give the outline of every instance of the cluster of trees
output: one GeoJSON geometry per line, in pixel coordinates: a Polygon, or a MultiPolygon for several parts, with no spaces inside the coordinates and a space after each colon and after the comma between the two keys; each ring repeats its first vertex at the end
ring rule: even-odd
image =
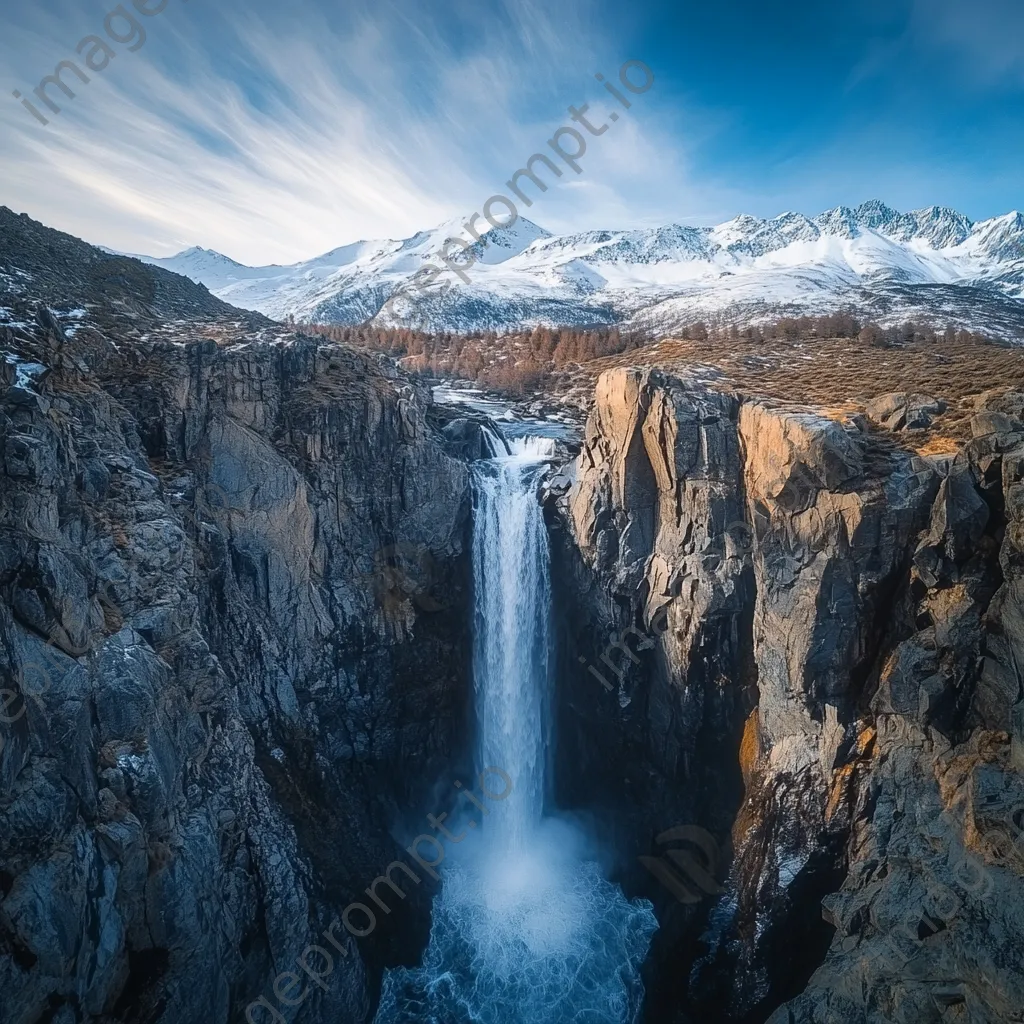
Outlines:
{"type": "Polygon", "coordinates": [[[864,326],[858,335],[859,340],[878,347],[890,347],[917,342],[931,344],[944,343],[949,344],[958,343],[962,344],[985,343],[992,341],[987,335],[963,329],[958,329],[952,325],[947,326],[944,331],[939,332],[928,326],[909,321],[893,327],[883,328],[876,324],[870,323],[864,326]]]}
{"type": "MultiPolygon", "coordinates": [[[[364,325],[351,327],[307,324],[302,328],[339,342],[386,353],[401,360],[404,369],[433,376],[456,377],[473,381],[486,388],[520,397],[539,389],[552,374],[576,364],[637,349],[649,341],[648,337],[609,326],[589,329],[539,327],[519,332],[426,333],[406,328],[382,329],[364,325]]],[[[864,323],[846,312],[828,315],[782,318],[773,323],[748,327],[711,325],[700,321],[683,328],[681,337],[715,346],[746,341],[765,343],[773,340],[850,339],[883,348],[918,342],[929,344],[982,342],[987,337],[950,326],[942,332],[912,321],[886,328],[872,322],[864,323]]]]}
{"type": "Polygon", "coordinates": [[[561,369],[604,356],[616,354],[640,347],[647,340],[641,335],[607,327],[587,329],[536,327],[529,331],[502,334],[477,331],[466,334],[444,333],[430,334],[407,329],[388,330],[366,327],[343,327],[323,325],[304,325],[302,329],[320,334],[332,340],[384,352],[402,359],[405,369],[435,376],[457,377],[477,382],[483,387],[520,396],[538,389],[547,377],[561,369]]]}
{"type": "Polygon", "coordinates": [[[734,324],[727,327],[711,326],[701,321],[685,326],[680,334],[683,339],[716,343],[737,342],[743,340],[761,343],[773,340],[854,339],[878,347],[890,347],[918,342],[927,344],[946,343],[969,343],[989,341],[986,336],[950,325],[942,332],[927,325],[909,321],[889,327],[883,327],[873,322],[864,323],[848,313],[836,313],[823,316],[806,316],[780,319],[772,323],[742,328],[734,324]]]}

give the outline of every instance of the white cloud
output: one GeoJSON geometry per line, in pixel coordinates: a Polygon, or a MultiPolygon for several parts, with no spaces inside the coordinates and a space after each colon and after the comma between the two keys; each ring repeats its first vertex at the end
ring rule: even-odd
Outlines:
{"type": "MultiPolygon", "coordinates": [[[[116,44],[117,57],[43,128],[14,99],[0,110],[6,141],[0,160],[6,203],[65,230],[113,248],[164,255],[197,243],[246,262],[292,262],[362,237],[400,237],[481,205],[566,120],[569,103],[611,101],[591,77],[599,67],[612,76],[623,55],[610,53],[572,3],[560,5],[556,14],[534,0],[508,0],[486,8],[464,0],[448,5],[444,23],[410,0],[352,0],[342,15],[309,5],[214,9],[172,0],[162,15],[144,20],[149,39],[135,54],[116,44]],[[454,24],[463,42],[452,43],[454,24]]],[[[681,165],[674,154],[678,145],[646,114],[643,129],[628,115],[618,122],[614,145],[602,145],[612,134],[592,140],[584,174],[593,187],[576,191],[574,201],[562,203],[569,190],[551,191],[527,213],[542,223],[600,224],[605,214],[626,215],[620,191],[664,196],[681,165]]],[[[24,94],[61,59],[74,56],[74,42],[102,26],[102,14],[24,6],[0,41],[0,51],[24,94]]],[[[634,218],[645,216],[658,202],[632,205],[634,218]]]]}

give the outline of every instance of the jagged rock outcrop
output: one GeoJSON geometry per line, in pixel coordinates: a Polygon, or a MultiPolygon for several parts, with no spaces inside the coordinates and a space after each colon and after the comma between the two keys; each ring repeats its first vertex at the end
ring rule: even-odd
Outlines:
{"type": "Polygon", "coordinates": [[[836,930],[828,955],[804,994],[776,1013],[772,1024],[839,1020],[934,1024],[947,1021],[1008,1022],[1024,1020],[1024,978],[1017,953],[1024,930],[1024,780],[1021,655],[1024,651],[1020,484],[1024,467],[1024,421],[1016,420],[1005,433],[981,432],[951,462],[933,507],[929,528],[916,547],[901,615],[906,626],[886,657],[865,718],[877,733],[862,764],[860,784],[850,788],[853,807],[849,873],[840,891],[825,898],[825,914],[836,930]]]}
{"type": "Polygon", "coordinates": [[[95,328],[72,341],[40,306],[36,322],[0,333],[0,595],[0,983],[2,1024],[44,1021],[235,1022],[263,994],[286,1020],[366,1020],[381,962],[407,954],[426,930],[426,889],[410,897],[401,930],[384,926],[358,948],[350,937],[327,986],[306,985],[294,1006],[273,996],[274,981],[396,855],[388,831],[424,802],[424,791],[459,754],[467,688],[468,475],[426,421],[429,398],[374,358],[281,331],[274,343],[238,332],[229,345],[201,339],[206,321],[181,326],[184,341],[108,337],[95,328]]]}
{"type": "Polygon", "coordinates": [[[865,411],[870,418],[890,430],[898,431],[928,427],[935,417],[945,411],[945,403],[927,395],[900,392],[881,395],[867,403],[865,411]]]}
{"type": "MultiPolygon", "coordinates": [[[[598,811],[635,868],[638,856],[657,853],[655,837],[672,826],[702,822],[722,848],[715,860],[727,858],[729,829],[742,793],[741,765],[721,754],[737,748],[754,698],[751,628],[753,597],[748,531],[743,510],[742,463],[737,427],[739,404],[733,396],[696,388],[660,373],[616,369],[600,377],[581,455],[574,465],[575,484],[552,511],[554,604],[559,626],[558,775],[561,801],[598,811]]],[[[663,926],[654,939],[652,979],[647,983],[663,1020],[686,976],[664,963],[697,956],[696,934],[688,934],[694,908],[675,904],[644,871],[627,880],[661,905],[663,926]]]]}
{"type": "Polygon", "coordinates": [[[762,1021],[784,1000],[772,1022],[1011,1021],[1023,1005],[1013,943],[1024,935],[1023,793],[1020,660],[1024,657],[1020,572],[1022,423],[1007,395],[979,409],[974,439],[956,456],[920,458],[853,416],[838,420],[808,409],[726,393],[660,370],[617,369],[602,375],[571,491],[551,504],[557,582],[561,578],[565,678],[560,696],[569,747],[562,764],[566,796],[586,806],[614,806],[649,836],[682,822],[709,830],[730,864],[721,899],[682,906],[660,899],[663,929],[653,953],[663,966],[650,987],[650,1019],[762,1021]],[[603,673],[616,692],[604,695],[595,673],[608,627],[645,641],[603,673]],[[955,869],[965,859],[990,882],[951,909],[955,869]],[[913,918],[910,952],[897,962],[888,950],[898,923],[913,918]]]}

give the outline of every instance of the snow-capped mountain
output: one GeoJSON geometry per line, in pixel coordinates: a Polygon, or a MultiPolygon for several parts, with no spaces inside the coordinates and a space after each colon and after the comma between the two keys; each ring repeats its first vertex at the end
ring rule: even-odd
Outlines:
{"type": "MultiPolygon", "coordinates": [[[[1024,339],[1024,216],[1017,212],[975,224],[956,211],[936,206],[903,214],[876,200],[855,208],[839,207],[812,218],[792,212],[767,220],[744,215],[714,227],[668,226],[646,230],[591,231],[555,236],[522,217],[508,229],[491,229],[471,250],[477,262],[465,270],[468,283],[447,270],[436,282],[452,285],[403,301],[385,309],[387,299],[425,265],[440,265],[447,239],[469,237],[460,219],[402,240],[360,241],[292,266],[246,267],[212,251],[194,248],[167,259],[143,259],[199,281],[227,302],[275,317],[349,324],[373,320],[383,326],[416,326],[433,330],[499,329],[539,323],[579,325],[622,322],[664,333],[699,319],[722,323],[763,321],[781,316],[848,310],[885,322],[919,318],[941,327],[950,322],[998,335],[1024,339]]],[[[454,244],[447,245],[454,262],[467,262],[454,244]]]]}

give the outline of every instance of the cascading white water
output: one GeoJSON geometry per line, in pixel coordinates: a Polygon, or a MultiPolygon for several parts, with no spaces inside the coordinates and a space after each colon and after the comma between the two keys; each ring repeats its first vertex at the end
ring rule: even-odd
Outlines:
{"type": "MultiPolygon", "coordinates": [[[[510,454],[475,464],[473,557],[475,593],[474,682],[478,727],[477,768],[496,767],[513,779],[513,791],[499,803],[491,802],[479,833],[465,832],[442,869],[442,889],[434,904],[430,939],[420,968],[391,970],[385,974],[377,1024],[635,1024],[643,994],[638,971],[657,923],[647,901],[629,902],[586,854],[584,838],[569,823],[544,815],[551,716],[549,666],[550,572],[546,530],[535,490],[546,459],[553,455],[553,441],[526,437],[509,442],[510,454]]],[[[454,819],[460,826],[477,827],[477,819],[454,819]]]]}
{"type": "Polygon", "coordinates": [[[476,501],[473,544],[475,602],[474,643],[474,686],[478,727],[478,767],[499,766],[514,779],[514,791],[488,825],[485,839],[492,852],[521,852],[540,823],[544,802],[547,713],[550,595],[548,547],[541,509],[535,494],[536,478],[545,458],[553,454],[553,442],[528,437],[510,441],[511,456],[478,464],[474,482],[476,501]]]}
{"type": "Polygon", "coordinates": [[[510,448],[508,443],[502,435],[485,424],[481,424],[481,432],[483,439],[489,458],[496,458],[510,454],[510,448]]]}

